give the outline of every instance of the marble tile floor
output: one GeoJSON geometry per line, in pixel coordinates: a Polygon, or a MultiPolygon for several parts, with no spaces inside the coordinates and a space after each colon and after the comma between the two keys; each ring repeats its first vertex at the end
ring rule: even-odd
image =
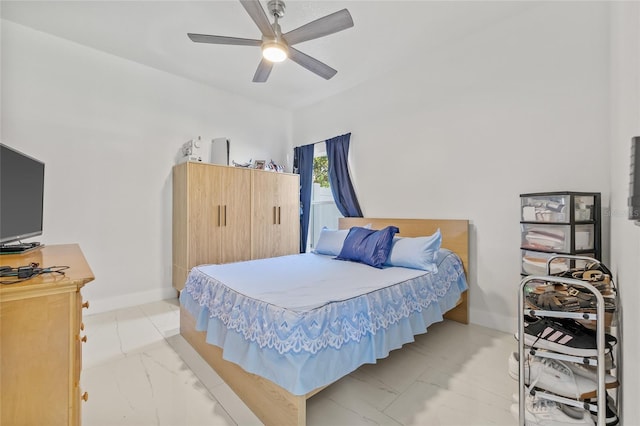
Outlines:
{"type": "MultiPolygon", "coordinates": [[[[517,346],[512,335],[477,326],[445,321],[429,328],[428,332],[374,365],[365,365],[327,388],[308,401],[307,424],[311,426],[404,425],[453,426],[514,425],[517,421],[510,415],[511,395],[517,392],[517,383],[507,375],[507,357],[517,346]]],[[[83,426],[135,426],[258,425],[262,424],[233,392],[186,342],[179,334],[179,313],[177,300],[167,300],[116,311],[85,316],[84,321],[88,340],[83,349],[82,390],[89,392],[89,399],[82,407],[83,426]]]]}

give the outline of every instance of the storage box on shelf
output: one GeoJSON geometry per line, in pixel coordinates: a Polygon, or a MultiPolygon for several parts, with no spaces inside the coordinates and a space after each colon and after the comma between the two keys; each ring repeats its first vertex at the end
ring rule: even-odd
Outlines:
{"type": "MultiPolygon", "coordinates": [[[[547,400],[597,413],[597,425],[602,426],[612,424],[611,419],[607,420],[613,411],[606,412],[608,401],[613,401],[614,409],[616,399],[607,393],[607,388],[616,393],[619,382],[611,374],[616,365],[613,361],[614,351],[610,344],[617,339],[610,334],[614,331],[609,310],[617,305],[616,290],[607,269],[596,259],[572,255],[550,256],[545,275],[528,275],[521,280],[518,302],[521,313],[518,323],[518,343],[519,417],[519,424],[524,425],[527,396],[532,394],[536,401],[547,400]],[[556,360],[573,370],[579,366],[594,369],[597,386],[594,395],[582,399],[577,395],[573,398],[542,386],[533,376],[533,368],[525,369],[526,365],[535,362],[535,358],[556,360]],[[576,323],[575,329],[584,330],[582,334],[593,337],[595,345],[593,349],[584,350],[571,347],[568,340],[552,327],[541,327],[539,334],[531,335],[525,329],[525,316],[528,321],[546,318],[554,318],[568,325],[576,323]],[[555,260],[578,262],[591,265],[593,271],[565,274],[573,277],[550,275],[551,267],[555,260]],[[540,295],[547,295],[552,298],[563,299],[565,294],[570,303],[566,305],[561,303],[545,305],[541,300],[540,295]],[[576,296],[588,301],[578,306],[576,296]],[[525,346],[529,347],[525,353],[525,346]]],[[[618,421],[614,411],[613,416],[618,421]]]]}
{"type": "MultiPolygon", "coordinates": [[[[600,193],[590,192],[564,192],[529,193],[520,195],[521,205],[521,275],[544,274],[548,258],[554,254],[581,255],[597,259],[601,259],[601,244],[600,193]]],[[[576,267],[584,267],[584,263],[580,260],[570,259],[558,260],[552,264],[551,273],[558,272],[576,267]]]]}

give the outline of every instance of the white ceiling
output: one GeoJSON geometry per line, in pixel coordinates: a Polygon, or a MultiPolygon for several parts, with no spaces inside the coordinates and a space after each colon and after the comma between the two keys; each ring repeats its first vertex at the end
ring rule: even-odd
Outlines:
{"type": "MultiPolygon", "coordinates": [[[[280,22],[284,33],[340,9],[347,8],[353,17],[355,27],[322,38],[298,44],[296,48],[338,70],[338,74],[331,80],[325,80],[290,61],[275,65],[267,83],[252,83],[252,78],[260,59],[260,51],[258,47],[213,45],[194,43],[185,36],[188,32],[260,39],[260,32],[238,0],[177,1],[6,1],[2,0],[0,14],[4,19],[136,62],[259,101],[290,109],[310,104],[345,90],[373,77],[382,75],[397,67],[411,67],[425,62],[421,60],[430,51],[473,33],[533,6],[534,2],[504,1],[317,1],[286,0],[286,14],[280,22]]],[[[261,2],[266,10],[266,1],[261,2]]]]}

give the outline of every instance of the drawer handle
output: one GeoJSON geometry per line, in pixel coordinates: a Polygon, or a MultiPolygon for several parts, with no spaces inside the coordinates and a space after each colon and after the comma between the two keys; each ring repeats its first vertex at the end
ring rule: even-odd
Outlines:
{"type": "Polygon", "coordinates": [[[80,325],[80,329],[82,332],[85,328],[85,326],[83,322],[82,321],[80,325]]]}
{"type": "Polygon", "coordinates": [[[86,302],[82,303],[82,308],[84,308],[88,309],[90,305],[89,302],[90,301],[84,301],[86,302]]]}
{"type": "Polygon", "coordinates": [[[81,395],[81,399],[85,401],[85,402],[88,401],[89,396],[88,392],[84,392],[82,396],[81,395]]]}
{"type": "Polygon", "coordinates": [[[86,335],[84,336],[79,340],[82,341],[84,343],[88,342],[87,341],[87,337],[86,335]]]}

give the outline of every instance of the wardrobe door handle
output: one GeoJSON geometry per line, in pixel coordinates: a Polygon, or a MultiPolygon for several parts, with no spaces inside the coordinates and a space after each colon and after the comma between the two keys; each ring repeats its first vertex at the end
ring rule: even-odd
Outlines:
{"type": "Polygon", "coordinates": [[[225,204],[224,209],[224,226],[227,226],[227,207],[225,204]]]}
{"type": "Polygon", "coordinates": [[[278,206],[278,224],[281,224],[281,208],[282,207],[278,206]]]}
{"type": "Polygon", "coordinates": [[[221,207],[222,206],[218,205],[218,227],[222,226],[221,225],[221,207]]]}
{"type": "Polygon", "coordinates": [[[277,224],[277,209],[275,205],[273,208],[273,223],[274,225],[277,224]]]}

